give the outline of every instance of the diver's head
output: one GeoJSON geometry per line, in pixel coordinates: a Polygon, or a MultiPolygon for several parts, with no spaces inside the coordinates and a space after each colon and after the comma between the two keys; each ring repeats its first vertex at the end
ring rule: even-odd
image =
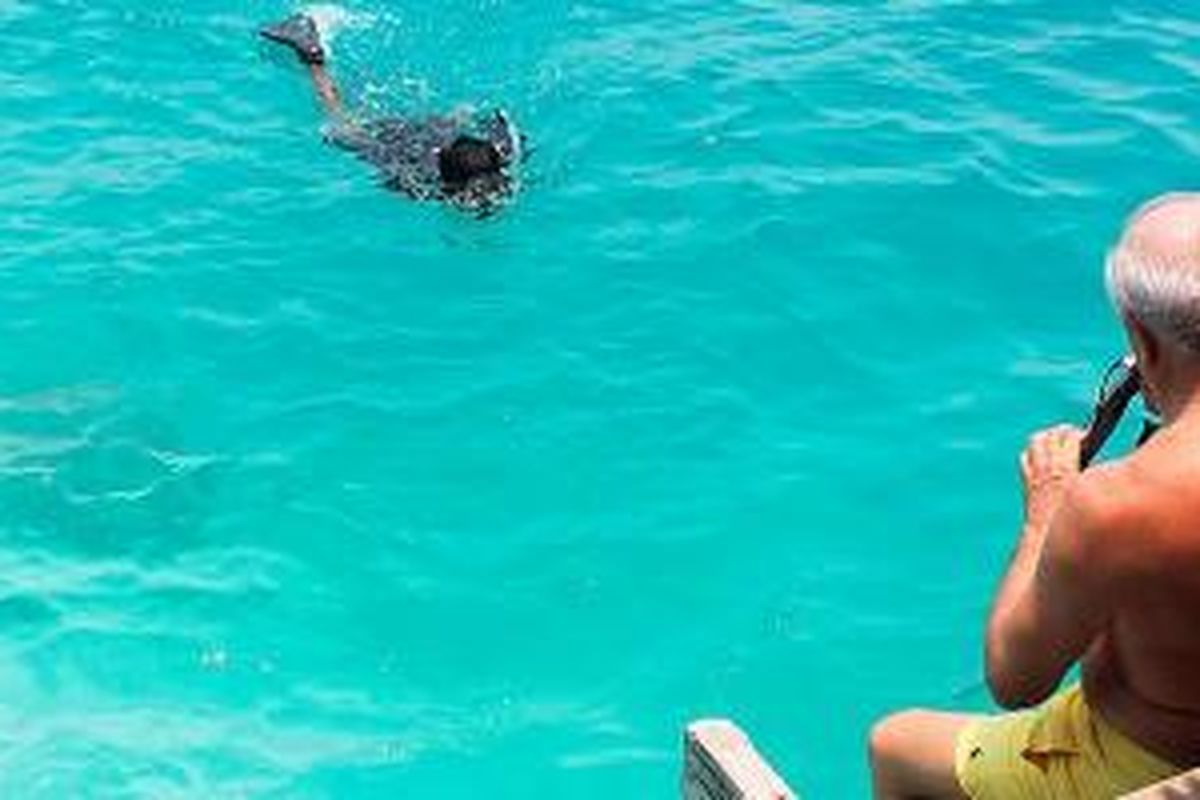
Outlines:
{"type": "Polygon", "coordinates": [[[498,149],[491,142],[469,135],[460,135],[438,153],[438,166],[441,179],[449,191],[456,191],[465,188],[473,181],[492,178],[501,174],[505,163],[504,159],[498,149]]]}
{"type": "Polygon", "coordinates": [[[1136,210],[1108,259],[1107,280],[1109,291],[1125,326],[1137,358],[1147,401],[1169,421],[1200,397],[1200,193],[1173,193],[1155,199],[1136,210]]]}

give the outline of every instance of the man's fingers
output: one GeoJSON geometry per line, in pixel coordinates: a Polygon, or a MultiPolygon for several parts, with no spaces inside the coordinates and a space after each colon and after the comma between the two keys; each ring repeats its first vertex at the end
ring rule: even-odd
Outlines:
{"type": "Polygon", "coordinates": [[[1079,428],[1069,425],[1059,425],[1038,432],[1031,436],[1022,457],[1021,463],[1023,473],[1027,475],[1047,471],[1066,471],[1077,466],[1079,450],[1084,434],[1079,428]]]}
{"type": "Polygon", "coordinates": [[[1063,425],[1055,429],[1056,438],[1063,444],[1070,444],[1078,441],[1082,439],[1084,435],[1084,431],[1077,427],[1069,425],[1063,425]]]}
{"type": "Polygon", "coordinates": [[[1056,433],[1056,458],[1068,462],[1074,466],[1078,467],[1079,455],[1084,433],[1081,429],[1072,426],[1063,426],[1056,433]]]}
{"type": "Polygon", "coordinates": [[[1038,434],[1032,448],[1034,466],[1042,466],[1054,462],[1057,450],[1061,447],[1058,431],[1052,429],[1038,434]]]}
{"type": "Polygon", "coordinates": [[[1035,433],[1029,440],[1030,446],[1039,445],[1048,446],[1059,445],[1082,439],[1084,435],[1084,431],[1077,427],[1069,425],[1060,425],[1035,433]]]}

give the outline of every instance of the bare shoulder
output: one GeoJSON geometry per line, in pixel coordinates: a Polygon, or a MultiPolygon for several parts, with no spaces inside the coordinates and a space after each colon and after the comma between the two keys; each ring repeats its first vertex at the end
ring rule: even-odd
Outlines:
{"type": "Polygon", "coordinates": [[[1134,465],[1122,461],[1109,463],[1091,468],[1078,477],[1065,495],[1051,531],[1051,553],[1060,560],[1101,572],[1123,572],[1129,565],[1129,559],[1140,557],[1131,544],[1130,533],[1145,519],[1146,507],[1150,501],[1144,479],[1134,465]]]}
{"type": "Polygon", "coordinates": [[[1138,513],[1139,492],[1134,488],[1139,481],[1137,474],[1129,469],[1129,465],[1123,462],[1111,462],[1088,469],[1080,475],[1066,495],[1063,505],[1076,524],[1093,535],[1099,535],[1118,530],[1125,519],[1138,513]]]}
{"type": "Polygon", "coordinates": [[[1119,573],[1141,572],[1143,568],[1160,569],[1164,558],[1170,558],[1175,552],[1172,517],[1180,512],[1180,505],[1184,500],[1167,464],[1163,463],[1162,454],[1149,450],[1117,461],[1097,466],[1083,473],[1072,488],[1064,504],[1080,539],[1078,543],[1091,565],[1102,565],[1119,573]]]}

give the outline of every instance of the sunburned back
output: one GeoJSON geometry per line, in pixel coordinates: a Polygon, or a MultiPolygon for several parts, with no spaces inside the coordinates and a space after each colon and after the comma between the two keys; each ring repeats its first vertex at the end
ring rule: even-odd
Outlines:
{"type": "Polygon", "coordinates": [[[1200,621],[1200,451],[1177,431],[1167,430],[1113,474],[1113,503],[1119,507],[1120,530],[1113,533],[1109,547],[1119,575],[1112,590],[1113,616],[1107,635],[1093,647],[1085,663],[1085,680],[1089,698],[1101,713],[1129,735],[1182,767],[1200,764],[1200,621]]]}

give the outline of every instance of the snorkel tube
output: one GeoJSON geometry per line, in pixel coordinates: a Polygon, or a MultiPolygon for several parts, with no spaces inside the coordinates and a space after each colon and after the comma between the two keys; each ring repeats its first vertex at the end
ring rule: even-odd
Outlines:
{"type": "MultiPolygon", "coordinates": [[[[1127,354],[1111,365],[1103,377],[1091,418],[1081,445],[1081,469],[1089,466],[1112,435],[1132,400],[1140,393],[1142,384],[1134,356],[1127,354]]],[[[1143,430],[1137,444],[1141,445],[1155,433],[1158,425],[1148,417],[1143,424],[1143,430]]]]}

